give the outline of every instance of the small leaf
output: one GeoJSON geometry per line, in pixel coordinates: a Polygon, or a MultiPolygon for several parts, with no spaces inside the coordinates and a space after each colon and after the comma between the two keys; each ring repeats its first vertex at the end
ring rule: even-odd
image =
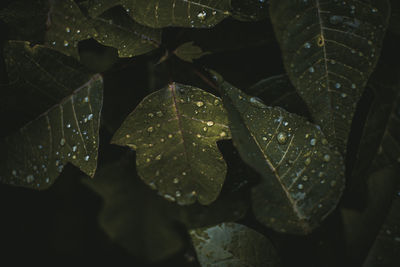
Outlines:
{"type": "Polygon", "coordinates": [[[136,163],[140,177],[153,188],[158,190],[165,198],[183,205],[195,203],[196,197],[200,203],[206,205],[214,201],[217,197],[222,187],[226,173],[226,165],[216,145],[217,140],[229,139],[229,131],[226,113],[223,108],[220,99],[200,89],[175,83],[146,97],[127,118],[112,139],[112,143],[120,145],[126,145],[137,151],[136,163]]]}
{"type": "Polygon", "coordinates": [[[91,21],[86,18],[82,13],[79,7],[74,0],[58,0],[56,1],[51,1],[50,11],[48,15],[48,30],[46,34],[46,45],[55,49],[69,56],[79,58],[78,45],[79,41],[85,40],[98,35],[91,21]]]}
{"type": "MultiPolygon", "coordinates": [[[[24,108],[35,113],[40,110],[42,114],[31,120],[13,134],[6,138],[6,160],[0,166],[0,173],[3,182],[10,184],[33,188],[44,189],[50,186],[59,175],[66,163],[70,162],[79,168],[89,176],[93,176],[97,166],[97,157],[99,138],[98,134],[103,95],[103,83],[100,75],[92,75],[84,72],[81,66],[67,57],[53,50],[37,45],[31,48],[29,42],[10,41],[6,50],[6,63],[11,83],[10,86],[11,94],[16,95],[21,107],[13,107],[17,114],[24,108]]],[[[2,101],[7,102],[7,98],[2,101]]]]}
{"type": "Polygon", "coordinates": [[[255,267],[260,266],[269,266],[271,267],[280,266],[280,261],[273,245],[266,237],[255,231],[243,225],[235,223],[223,223],[212,227],[190,230],[191,238],[196,250],[197,256],[201,266],[251,266],[255,267]]]}
{"type": "Polygon", "coordinates": [[[387,0],[368,0],[332,1],[310,0],[311,1],[272,0],[270,6],[270,13],[274,28],[282,50],[285,67],[291,80],[301,96],[307,104],[317,124],[321,125],[323,131],[332,144],[338,147],[341,152],[345,154],[347,141],[356,105],[373,70],[378,60],[385,31],[388,25],[390,6],[387,0]]]}
{"type": "Polygon", "coordinates": [[[159,47],[161,40],[161,30],[147,27],[141,25],[132,20],[127,14],[121,14],[120,10],[110,10],[92,20],[98,34],[95,38],[96,40],[105,45],[117,48],[119,57],[131,57],[147,53],[159,47]]]}
{"type": "Polygon", "coordinates": [[[277,75],[261,80],[247,90],[245,91],[249,94],[259,97],[263,100],[266,105],[271,106],[278,106],[283,108],[288,111],[305,117],[310,118],[307,106],[305,103],[296,91],[287,75],[277,75]]]}
{"type": "Polygon", "coordinates": [[[342,193],[344,185],[343,160],[337,151],[332,150],[320,129],[303,118],[277,107],[273,108],[265,105],[256,98],[248,96],[222,79],[218,74],[214,73],[214,77],[219,85],[224,105],[227,111],[233,140],[243,160],[261,174],[263,179],[259,185],[253,188],[252,196],[253,200],[253,211],[258,221],[277,231],[301,234],[310,233],[336,206],[342,193]]]}
{"type": "Polygon", "coordinates": [[[384,223],[373,245],[370,250],[369,254],[364,263],[362,267],[394,267],[400,265],[400,197],[400,187],[397,181],[397,190],[393,198],[391,206],[384,223]]]}
{"type": "Polygon", "coordinates": [[[206,55],[212,54],[209,52],[205,52],[199,47],[195,45],[194,46],[194,42],[186,42],[175,49],[174,54],[181,59],[188,62],[192,63],[194,59],[198,59],[206,55]]]}
{"type": "Polygon", "coordinates": [[[118,5],[122,5],[130,16],[139,23],[146,26],[156,28],[161,28],[171,26],[198,28],[206,28],[214,26],[225,18],[230,15],[230,0],[149,0],[90,0],[89,15],[95,17],[112,7],[118,5]]]}

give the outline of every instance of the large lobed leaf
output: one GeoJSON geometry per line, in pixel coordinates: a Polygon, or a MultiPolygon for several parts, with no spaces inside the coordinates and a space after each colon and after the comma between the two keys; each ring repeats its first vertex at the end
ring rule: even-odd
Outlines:
{"type": "Polygon", "coordinates": [[[301,96],[307,103],[313,116],[331,142],[344,154],[355,108],[371,73],[374,69],[379,57],[383,38],[388,24],[390,9],[388,0],[365,0],[331,1],[311,0],[307,1],[277,0],[271,0],[270,13],[274,28],[282,50],[285,67],[291,80],[301,96]]]}
{"type": "Polygon", "coordinates": [[[254,188],[252,193],[254,214],[259,222],[278,231],[300,234],[310,233],[336,206],[342,193],[344,185],[344,167],[342,158],[336,150],[332,150],[320,129],[303,118],[277,107],[273,108],[265,105],[256,98],[248,96],[236,88],[224,81],[221,77],[214,73],[214,77],[218,82],[224,105],[227,111],[233,140],[243,160],[261,174],[263,178],[262,182],[254,188]]]}
{"type": "Polygon", "coordinates": [[[230,132],[228,127],[227,116],[219,98],[200,89],[175,83],[171,83],[166,87],[146,97],[127,118],[113,137],[112,143],[120,145],[126,145],[136,150],[137,154],[136,162],[139,174],[144,181],[169,200],[176,201],[180,204],[191,204],[197,200],[202,204],[209,204],[215,200],[221,190],[226,174],[226,164],[216,144],[217,140],[229,139],[230,132]]]}
{"type": "Polygon", "coordinates": [[[99,138],[99,126],[103,97],[103,83],[100,75],[92,75],[84,71],[82,67],[70,58],[50,49],[37,45],[31,48],[29,42],[10,41],[5,49],[6,63],[11,85],[6,88],[8,97],[2,101],[8,114],[20,113],[24,107],[39,116],[29,121],[15,132],[7,137],[5,141],[5,152],[7,156],[0,166],[0,175],[4,183],[42,189],[46,188],[53,183],[62,170],[66,163],[70,162],[79,168],[89,176],[93,176],[97,166],[97,158],[99,138]],[[16,107],[11,104],[16,100],[16,107]]]}
{"type": "Polygon", "coordinates": [[[230,15],[231,4],[229,0],[90,0],[89,14],[93,17],[95,17],[112,7],[118,5],[122,5],[131,17],[139,23],[146,26],[156,28],[161,28],[171,26],[206,28],[214,26],[225,18],[230,15]]]}
{"type": "Polygon", "coordinates": [[[248,266],[259,267],[263,266],[274,267],[280,266],[280,261],[276,251],[271,242],[263,235],[243,225],[235,223],[223,223],[218,225],[206,228],[193,229],[189,231],[193,243],[200,263],[202,267],[211,266],[227,267],[230,266],[248,266]]]}

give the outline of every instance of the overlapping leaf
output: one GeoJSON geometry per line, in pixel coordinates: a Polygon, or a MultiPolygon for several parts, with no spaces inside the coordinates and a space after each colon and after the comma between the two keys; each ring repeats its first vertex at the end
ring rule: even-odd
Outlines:
{"type": "MultiPolygon", "coordinates": [[[[6,138],[6,152],[7,158],[0,164],[0,174],[2,182],[33,188],[44,189],[54,182],[66,163],[70,162],[79,168],[89,176],[93,176],[97,166],[97,157],[99,138],[98,134],[100,115],[103,97],[103,85],[101,76],[88,74],[83,68],[70,58],[50,49],[38,45],[31,48],[28,42],[10,41],[5,52],[7,69],[10,79],[10,86],[7,87],[4,95],[13,96],[2,99],[2,105],[8,113],[15,120],[23,107],[39,117],[31,120],[13,134],[6,138]],[[16,101],[15,106],[12,101],[16,101]]],[[[23,117],[27,117],[26,113],[22,113],[23,117]]]]}
{"type": "Polygon", "coordinates": [[[157,195],[140,180],[134,167],[128,158],[106,166],[97,173],[94,180],[84,180],[84,183],[100,195],[104,201],[104,205],[99,217],[100,225],[113,241],[119,244],[132,254],[148,262],[153,262],[162,260],[183,249],[184,243],[183,237],[179,232],[176,222],[179,222],[190,228],[210,226],[225,221],[234,221],[242,217],[247,209],[242,200],[234,195],[220,199],[208,206],[196,205],[186,206],[179,206],[169,202],[157,195]]]}
{"type": "Polygon", "coordinates": [[[230,15],[230,0],[90,0],[89,14],[93,17],[95,17],[112,7],[118,5],[122,5],[131,17],[139,23],[143,25],[155,28],[161,28],[171,26],[190,27],[203,28],[212,27],[228,16],[230,15]]]}
{"type": "Polygon", "coordinates": [[[299,116],[290,113],[278,107],[274,108],[266,106],[256,98],[248,96],[236,88],[224,81],[221,77],[214,73],[214,77],[217,81],[222,95],[224,105],[228,112],[230,127],[234,142],[244,161],[260,173],[263,177],[261,184],[255,187],[252,192],[253,204],[253,210],[257,219],[265,225],[271,227],[277,231],[301,234],[308,233],[314,229],[336,206],[342,193],[344,185],[343,161],[337,150],[332,150],[320,129],[299,116]]]}
{"type": "Polygon", "coordinates": [[[376,0],[370,1],[364,0],[332,1],[310,0],[311,1],[272,0],[270,7],[270,13],[276,35],[280,43],[286,69],[291,80],[301,96],[307,103],[316,121],[322,128],[328,139],[344,153],[356,104],[362,94],[369,77],[375,66],[379,57],[383,38],[388,24],[390,10],[388,1],[376,0]]]}
{"type": "Polygon", "coordinates": [[[201,266],[219,266],[223,267],[228,266],[269,266],[271,267],[280,266],[279,258],[271,242],[266,237],[255,231],[243,225],[235,223],[223,223],[212,227],[190,230],[190,234],[201,266]]]}
{"type": "Polygon", "coordinates": [[[66,54],[77,58],[79,57],[77,44],[81,41],[86,39],[93,38],[105,45],[117,48],[120,57],[130,57],[146,53],[158,47],[161,41],[161,31],[143,26],[133,21],[125,14],[119,10],[110,10],[95,19],[89,19],[84,16],[79,7],[73,0],[62,0],[58,1],[53,1],[50,9],[48,25],[49,29],[46,36],[46,44],[66,54]]]}
{"type": "Polygon", "coordinates": [[[197,46],[192,42],[188,42],[181,45],[174,50],[174,54],[181,59],[188,62],[193,62],[193,60],[198,59],[206,55],[210,54],[210,52],[205,52],[201,49],[202,48],[197,46]]]}
{"type": "Polygon", "coordinates": [[[138,152],[136,162],[139,174],[143,180],[166,198],[181,204],[191,204],[197,200],[202,204],[209,204],[216,199],[222,187],[226,173],[226,165],[216,145],[217,140],[228,139],[230,134],[226,114],[219,98],[200,89],[175,83],[146,97],[127,118],[121,127],[115,134],[112,141],[115,144],[129,146],[138,152]]]}

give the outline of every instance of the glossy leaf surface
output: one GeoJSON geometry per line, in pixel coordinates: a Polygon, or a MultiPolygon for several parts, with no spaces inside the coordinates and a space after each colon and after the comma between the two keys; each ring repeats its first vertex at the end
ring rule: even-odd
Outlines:
{"type": "Polygon", "coordinates": [[[181,45],[177,48],[174,50],[174,54],[181,59],[188,62],[192,63],[193,61],[211,53],[203,51],[200,47],[196,46],[193,42],[188,42],[181,45]]]}
{"type": "Polygon", "coordinates": [[[215,74],[221,92],[224,105],[227,111],[233,140],[243,160],[261,174],[263,178],[261,183],[253,189],[253,211],[258,221],[277,231],[301,234],[310,233],[336,206],[342,193],[344,185],[343,160],[337,151],[332,150],[320,129],[303,118],[277,107],[273,108],[265,105],[256,98],[247,95],[223,80],[215,74]]]}
{"type": "Polygon", "coordinates": [[[270,13],[274,28],[282,50],[285,67],[292,82],[309,107],[311,113],[330,141],[344,154],[355,108],[363,92],[368,79],[378,60],[385,31],[388,24],[390,9],[388,1],[377,0],[371,1],[364,0],[334,1],[309,0],[311,1],[272,0],[270,7],[270,13]]]}
{"type": "MultiPolygon", "coordinates": [[[[6,62],[11,84],[8,89],[19,101],[22,106],[32,106],[31,112],[44,112],[21,127],[13,134],[5,139],[7,159],[0,165],[0,174],[4,183],[34,188],[44,189],[54,182],[65,166],[69,162],[78,167],[89,176],[93,176],[97,166],[97,158],[99,138],[99,126],[103,97],[103,82],[100,75],[93,75],[86,73],[80,65],[61,54],[53,50],[38,45],[31,48],[28,42],[10,41],[6,50],[6,62]],[[74,80],[69,79],[74,76],[74,80]]],[[[14,107],[15,112],[19,112],[18,107],[14,107]]]]}
{"type": "Polygon", "coordinates": [[[230,0],[91,0],[90,3],[89,13],[92,17],[96,17],[111,7],[118,5],[122,5],[131,17],[141,24],[149,27],[160,28],[171,26],[187,27],[206,28],[214,26],[230,14],[230,0]]]}
{"type": "Polygon", "coordinates": [[[266,237],[255,231],[243,225],[235,223],[223,223],[212,227],[190,230],[190,234],[201,266],[219,266],[224,267],[233,266],[237,267],[242,266],[264,266],[273,267],[280,266],[277,254],[272,244],[266,237]]]}
{"type": "Polygon", "coordinates": [[[229,139],[229,131],[226,113],[219,98],[200,89],[175,83],[146,97],[126,119],[120,128],[115,134],[112,141],[115,144],[129,146],[138,152],[136,162],[139,174],[145,182],[169,200],[176,201],[180,204],[192,204],[197,200],[202,204],[209,204],[216,199],[222,187],[226,173],[226,165],[216,144],[217,140],[229,139]]]}

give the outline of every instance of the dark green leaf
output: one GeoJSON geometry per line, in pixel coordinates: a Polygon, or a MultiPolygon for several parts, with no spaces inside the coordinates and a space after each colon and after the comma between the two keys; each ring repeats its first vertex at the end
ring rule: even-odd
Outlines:
{"type": "Polygon", "coordinates": [[[263,100],[266,105],[271,106],[278,106],[283,108],[288,111],[305,117],[310,118],[307,106],[305,103],[296,91],[287,75],[277,75],[262,80],[258,82],[247,90],[245,91],[249,94],[259,97],[263,100]]]}
{"type": "Polygon", "coordinates": [[[377,235],[387,213],[398,181],[398,168],[386,168],[369,175],[371,176],[367,179],[367,199],[365,208],[361,211],[352,209],[342,208],[341,212],[344,230],[345,244],[349,262],[354,266],[359,265],[363,260],[367,254],[377,235]]]}
{"type": "Polygon", "coordinates": [[[7,157],[0,167],[0,173],[4,182],[11,184],[34,188],[44,189],[54,182],[66,163],[70,162],[79,168],[89,176],[93,176],[97,166],[97,155],[99,139],[98,133],[103,97],[103,84],[101,76],[88,74],[82,67],[67,57],[53,50],[37,45],[31,48],[28,42],[11,41],[6,49],[6,63],[11,83],[7,94],[15,96],[19,106],[10,109],[8,115],[26,108],[31,112],[35,113],[39,111],[44,113],[31,120],[13,134],[6,138],[6,153],[7,157]]]}
{"type": "Polygon", "coordinates": [[[141,25],[132,20],[128,15],[117,11],[121,10],[110,10],[92,20],[99,36],[94,38],[105,45],[117,48],[119,57],[131,57],[143,54],[158,48],[161,42],[161,30],[147,27],[141,25]]]}
{"type": "Polygon", "coordinates": [[[390,25],[389,30],[395,33],[400,35],[400,2],[396,0],[391,0],[391,4],[392,10],[391,14],[390,25]]]}
{"type": "Polygon", "coordinates": [[[278,231],[301,234],[310,232],[335,208],[342,193],[344,185],[343,161],[339,153],[331,149],[327,141],[318,126],[313,125],[301,117],[277,107],[273,108],[265,105],[256,98],[247,96],[239,90],[221,79],[216,73],[214,76],[219,83],[224,105],[227,110],[233,139],[242,159],[260,173],[263,177],[262,183],[253,189],[253,210],[258,221],[278,231]]]}
{"type": "Polygon", "coordinates": [[[363,267],[395,267],[400,265],[400,188],[397,180],[397,190],[392,201],[391,207],[387,215],[384,223],[364,263],[363,267]]]}
{"type": "Polygon", "coordinates": [[[72,0],[58,0],[56,1],[51,1],[51,5],[48,17],[48,26],[49,28],[46,34],[46,45],[55,49],[69,56],[79,58],[78,45],[79,41],[85,40],[98,35],[91,21],[86,18],[82,13],[78,5],[72,0]]]}
{"type": "Polygon", "coordinates": [[[257,21],[262,20],[267,18],[269,14],[268,9],[268,4],[269,4],[267,0],[231,0],[232,4],[232,16],[236,19],[243,21],[257,21]]]}
{"type": "Polygon", "coordinates": [[[7,8],[0,10],[0,19],[4,21],[9,27],[9,38],[15,40],[24,40],[29,41],[35,44],[43,42],[45,30],[46,28],[47,14],[49,10],[49,1],[45,0],[28,1],[24,0],[14,0],[9,4],[7,8]]]}
{"type": "Polygon", "coordinates": [[[383,38],[388,24],[390,10],[388,0],[371,0],[328,1],[314,0],[306,1],[272,0],[270,6],[270,15],[282,50],[285,67],[291,80],[301,96],[309,106],[311,113],[331,142],[344,154],[355,108],[371,73],[375,66],[379,57],[383,38]]]}
{"type": "Polygon", "coordinates": [[[212,227],[196,229],[189,232],[196,250],[197,256],[201,266],[217,266],[222,267],[235,266],[250,266],[255,267],[260,266],[269,266],[271,267],[280,266],[280,261],[273,245],[266,237],[255,231],[243,225],[232,223],[223,223],[212,227]]]}
{"type": "Polygon", "coordinates": [[[90,0],[89,14],[93,17],[95,17],[112,7],[118,5],[122,5],[131,17],[141,24],[147,26],[155,28],[161,28],[171,26],[190,27],[203,28],[212,27],[228,16],[230,15],[230,0],[143,0],[90,0]]]}
{"type": "Polygon", "coordinates": [[[159,47],[161,40],[161,30],[153,29],[143,26],[135,22],[122,10],[122,15],[119,9],[111,10],[92,20],[85,17],[76,3],[72,0],[62,0],[58,1],[53,1],[49,15],[49,28],[46,38],[46,44],[68,55],[79,58],[78,43],[83,40],[93,38],[105,45],[117,48],[120,57],[131,57],[146,53],[159,47]]]}
{"type": "Polygon", "coordinates": [[[115,133],[112,142],[119,145],[126,145],[137,151],[137,158],[136,162],[139,174],[143,180],[153,188],[158,190],[164,197],[172,201],[176,201],[180,204],[191,204],[197,200],[202,204],[209,204],[217,198],[225,179],[226,171],[226,165],[216,145],[217,140],[229,139],[229,131],[226,113],[223,108],[220,99],[200,89],[175,83],[172,84],[146,97],[127,118],[119,130],[115,133]]]}
{"type": "Polygon", "coordinates": [[[164,200],[143,184],[135,174],[135,168],[131,164],[116,162],[105,167],[97,174],[93,180],[84,180],[85,184],[102,196],[104,200],[104,205],[99,217],[99,221],[100,225],[113,241],[120,245],[133,255],[147,262],[156,262],[167,258],[183,249],[184,245],[183,236],[178,232],[171,213],[176,212],[172,204],[164,200]]]}
{"type": "Polygon", "coordinates": [[[192,42],[188,42],[181,45],[177,48],[175,49],[174,54],[181,59],[188,62],[193,62],[193,60],[198,59],[204,56],[212,53],[208,52],[204,52],[201,48],[197,46],[192,42]]]}

